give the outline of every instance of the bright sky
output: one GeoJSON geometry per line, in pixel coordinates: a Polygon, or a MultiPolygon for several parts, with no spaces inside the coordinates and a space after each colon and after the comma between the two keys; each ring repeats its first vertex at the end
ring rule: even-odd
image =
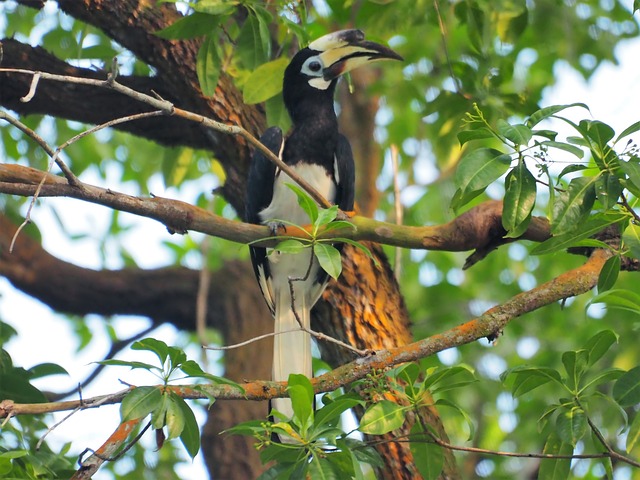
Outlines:
{"type": "MultiPolygon", "coordinates": [[[[16,291],[6,280],[0,278],[0,318],[14,327],[19,333],[19,337],[5,345],[16,365],[28,368],[39,363],[53,361],[65,367],[71,376],[56,376],[36,384],[42,388],[71,389],[92,371],[91,362],[102,359],[108,348],[104,335],[103,319],[88,315],[84,320],[95,335],[90,347],[77,353],[76,337],[68,321],[62,319],[45,306],[16,291]]],[[[588,84],[567,66],[557,67],[560,84],[546,93],[542,106],[564,103],[583,102],[590,106],[592,116],[609,124],[618,132],[638,119],[638,104],[631,95],[640,83],[640,66],[637,61],[640,39],[625,43],[617,52],[622,66],[604,65],[588,84]]],[[[102,232],[107,228],[106,209],[74,200],[56,199],[40,200],[32,218],[43,233],[45,248],[54,255],[87,267],[95,267],[100,265],[95,243],[91,239],[70,243],[51,214],[50,206],[55,205],[65,224],[79,233],[102,232]]],[[[98,448],[118,424],[118,407],[104,407],[99,409],[79,413],[56,429],[47,439],[54,444],[73,441],[72,452],[79,452],[87,447],[98,448]]],[[[161,243],[169,238],[164,226],[149,220],[135,220],[136,227],[132,231],[127,247],[142,267],[162,266],[169,260],[161,243]]],[[[108,369],[82,393],[86,397],[114,392],[123,389],[119,379],[135,384],[154,384],[154,378],[141,376],[124,368],[113,368],[108,369]]],[[[129,317],[118,317],[110,322],[123,338],[144,328],[149,323],[144,319],[129,317]]],[[[194,464],[187,463],[179,469],[183,478],[205,478],[203,462],[199,454],[194,464]]],[[[185,340],[170,327],[162,327],[152,335],[170,344],[182,344],[185,340]]],[[[118,357],[153,362],[154,357],[126,351],[118,357]]],[[[188,350],[190,358],[199,359],[200,349],[192,345],[188,350]]],[[[172,196],[170,192],[164,193],[160,183],[151,190],[162,196],[172,196]]],[[[576,110],[574,120],[588,117],[587,112],[576,110]]],[[[96,480],[105,480],[112,477],[102,472],[95,476],[96,480]]],[[[101,184],[101,180],[84,177],[86,182],[101,184]]],[[[117,462],[124,471],[127,467],[127,461],[123,459],[117,462]]],[[[59,421],[65,414],[55,414],[55,421],[59,421]]],[[[154,454],[150,452],[148,461],[153,462],[154,454]]],[[[199,419],[202,426],[204,417],[200,415],[199,419]]]]}

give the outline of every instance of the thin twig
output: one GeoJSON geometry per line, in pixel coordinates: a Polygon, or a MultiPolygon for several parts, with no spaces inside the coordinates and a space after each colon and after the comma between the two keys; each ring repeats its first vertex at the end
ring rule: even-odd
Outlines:
{"type": "Polygon", "coordinates": [[[202,348],[207,350],[222,351],[236,349],[270,337],[272,337],[283,334],[291,333],[295,332],[304,331],[304,329],[300,328],[285,330],[278,332],[273,332],[260,335],[249,339],[245,341],[229,345],[221,346],[212,346],[202,345],[202,348]]]}
{"type": "Polygon", "coordinates": [[[640,216],[635,210],[629,203],[624,193],[621,193],[620,198],[621,198],[621,202],[622,204],[625,208],[633,217],[633,218],[637,225],[640,225],[640,216]]]}
{"type": "Polygon", "coordinates": [[[456,88],[456,93],[461,94],[462,90],[462,85],[460,81],[455,74],[453,70],[452,64],[449,53],[447,43],[447,34],[446,27],[443,21],[439,6],[438,0],[434,0],[434,6],[438,20],[442,41],[443,49],[447,63],[450,75],[453,81],[456,88]]]}
{"type": "Polygon", "coordinates": [[[111,89],[162,111],[167,115],[177,116],[223,133],[240,136],[246,140],[283,171],[312,197],[322,208],[329,208],[332,204],[312,186],[295,172],[291,167],[286,164],[243,127],[235,125],[228,125],[211,119],[198,114],[177,108],[170,102],[158,99],[153,96],[147,95],[125,86],[115,81],[112,76],[105,80],[90,79],[78,77],[61,75],[44,72],[37,72],[32,70],[9,68],[0,68],[0,72],[25,74],[30,75],[39,75],[42,79],[111,89]]]}
{"type": "MultiPolygon", "coordinates": [[[[125,339],[116,341],[112,343],[108,353],[103,357],[103,361],[113,358],[118,353],[124,349],[128,345],[147,335],[159,326],[153,324],[148,327],[133,335],[125,339]]],[[[47,395],[50,401],[55,402],[67,397],[76,392],[81,393],[82,389],[91,383],[100,373],[104,369],[106,365],[98,363],[98,366],[81,382],[79,383],[78,387],[68,391],[51,395],[47,395]]]]}
{"type": "MultiPolygon", "coordinates": [[[[398,150],[397,146],[395,144],[390,147],[393,172],[394,195],[394,199],[395,221],[396,225],[402,225],[403,221],[403,209],[401,201],[401,197],[399,179],[399,173],[398,150]]],[[[401,276],[402,264],[402,253],[403,249],[399,247],[396,247],[394,261],[394,274],[397,280],[399,280],[401,276]]]]}
{"type": "MultiPolygon", "coordinates": [[[[556,454],[534,453],[509,452],[503,451],[491,450],[474,447],[467,447],[451,444],[432,436],[430,438],[433,440],[421,439],[425,435],[407,434],[396,438],[367,441],[365,446],[372,446],[389,443],[416,443],[420,442],[431,443],[450,450],[471,453],[476,453],[486,455],[522,458],[553,459],[593,459],[610,458],[609,453],[579,454],[556,454]]],[[[428,431],[426,435],[432,435],[428,431]]],[[[358,449],[363,447],[354,447],[358,449]]]]}
{"type": "MultiPolygon", "coordinates": [[[[148,117],[163,115],[162,111],[145,112],[115,119],[93,127],[91,129],[84,131],[68,140],[54,150],[34,131],[12,116],[0,110],[0,119],[3,119],[15,126],[37,142],[47,153],[50,157],[50,161],[46,172],[50,172],[54,163],[57,164],[64,174],[69,184],[77,188],[82,189],[83,185],[63,161],[59,157],[62,150],[85,136],[111,126],[148,117]]],[[[34,193],[30,203],[24,220],[15,233],[10,244],[9,252],[12,253],[17,239],[22,230],[31,222],[31,214],[47,177],[44,174],[34,193]]]]}
{"type": "MultiPolygon", "coordinates": [[[[205,236],[201,243],[200,250],[202,262],[198,277],[198,287],[196,297],[196,332],[198,340],[203,347],[207,344],[206,325],[208,306],[208,296],[210,287],[211,273],[208,267],[208,254],[211,248],[211,236],[205,236]]],[[[202,355],[205,355],[203,350],[202,355]]]]}

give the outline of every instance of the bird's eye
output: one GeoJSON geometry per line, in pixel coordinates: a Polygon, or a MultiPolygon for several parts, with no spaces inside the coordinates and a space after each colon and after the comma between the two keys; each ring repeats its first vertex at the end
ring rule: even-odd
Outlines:
{"type": "Polygon", "coordinates": [[[302,66],[301,71],[302,74],[307,75],[313,77],[318,77],[322,75],[322,71],[324,67],[322,60],[318,56],[314,56],[307,59],[302,66]]]}
{"type": "Polygon", "coordinates": [[[310,71],[314,72],[318,72],[320,71],[322,67],[319,61],[312,61],[308,66],[310,71]]]}

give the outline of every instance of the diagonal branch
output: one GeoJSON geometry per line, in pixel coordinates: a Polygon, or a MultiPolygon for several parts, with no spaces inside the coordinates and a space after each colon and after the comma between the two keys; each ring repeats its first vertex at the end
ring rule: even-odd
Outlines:
{"type": "MultiPolygon", "coordinates": [[[[404,346],[378,351],[369,357],[357,359],[311,380],[316,393],[332,391],[372,374],[403,363],[419,360],[453,347],[459,347],[485,337],[496,337],[513,320],[527,313],[562,300],[588,292],[596,285],[603,265],[612,253],[605,250],[595,250],[588,260],[581,266],[567,272],[529,291],[521,293],[504,303],[492,308],[479,317],[444,332],[404,346]]],[[[226,384],[214,384],[195,386],[170,386],[166,388],[186,399],[201,399],[211,397],[221,400],[234,399],[263,400],[288,396],[286,382],[254,381],[242,384],[240,388],[226,384]]],[[[115,394],[80,400],[40,404],[17,404],[12,401],[0,401],[0,418],[24,414],[38,414],[75,409],[95,408],[105,404],[120,403],[129,390],[115,394]]]]}

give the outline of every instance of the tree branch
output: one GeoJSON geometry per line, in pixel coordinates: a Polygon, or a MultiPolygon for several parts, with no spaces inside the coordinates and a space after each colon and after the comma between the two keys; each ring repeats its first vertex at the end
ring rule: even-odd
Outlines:
{"type": "MultiPolygon", "coordinates": [[[[453,347],[459,347],[485,337],[499,335],[508,323],[524,314],[567,298],[585,293],[596,285],[601,268],[612,253],[604,250],[595,250],[589,259],[582,266],[566,272],[552,280],[521,294],[489,310],[479,317],[444,332],[410,344],[390,349],[377,351],[369,357],[357,359],[311,380],[316,394],[336,390],[377,371],[382,371],[399,364],[419,360],[453,347]]],[[[213,397],[219,400],[237,399],[254,400],[264,400],[288,396],[286,382],[255,381],[241,384],[239,388],[228,384],[191,386],[168,386],[171,391],[185,399],[201,399],[213,397]]],[[[93,408],[107,404],[119,403],[129,390],[114,394],[81,400],[34,404],[18,404],[6,400],[0,403],[0,418],[24,414],[38,414],[64,410],[93,408]]]]}
{"type": "MultiPolygon", "coordinates": [[[[194,231],[245,244],[272,237],[269,227],[230,220],[184,202],[160,197],[146,198],[133,196],[83,183],[80,188],[69,184],[65,178],[28,167],[12,164],[0,164],[0,193],[32,197],[44,175],[46,177],[40,191],[40,197],[70,197],[156,220],[165,225],[170,232],[184,233],[194,231]]],[[[502,202],[489,201],[475,207],[443,225],[417,227],[398,225],[358,216],[349,219],[355,228],[334,229],[324,233],[320,231],[319,238],[329,239],[342,237],[360,241],[369,241],[394,246],[417,249],[456,251],[496,249],[498,245],[514,241],[518,239],[502,238],[505,233],[501,225],[502,202]]],[[[543,241],[550,236],[549,223],[544,217],[534,217],[528,229],[519,239],[523,240],[543,241]]],[[[286,236],[308,236],[294,227],[287,227],[286,236]]],[[[271,240],[263,243],[272,246],[277,242],[271,240]]]]}

